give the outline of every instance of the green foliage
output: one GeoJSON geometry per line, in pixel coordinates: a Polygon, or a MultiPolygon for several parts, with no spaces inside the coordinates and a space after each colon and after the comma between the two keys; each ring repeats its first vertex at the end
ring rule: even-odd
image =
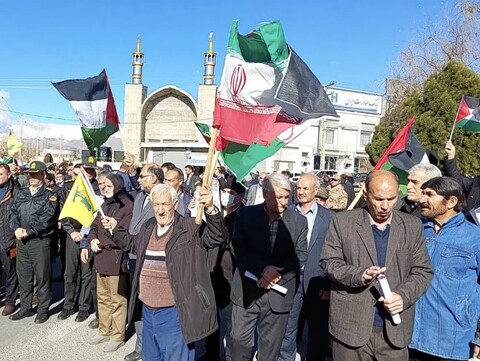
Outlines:
{"type": "MultiPolygon", "coordinates": [[[[480,97],[480,76],[460,62],[451,61],[445,65],[441,71],[429,77],[424,84],[422,89],[414,92],[387,114],[376,128],[372,141],[366,148],[373,165],[376,162],[410,117],[415,115],[416,119],[413,128],[415,134],[426,150],[436,151],[440,159],[444,157],[444,146],[449,137],[450,133],[462,96],[467,95],[480,97]]],[[[480,174],[480,134],[472,133],[456,127],[452,141],[457,150],[457,161],[460,168],[465,174],[480,174]]]]}

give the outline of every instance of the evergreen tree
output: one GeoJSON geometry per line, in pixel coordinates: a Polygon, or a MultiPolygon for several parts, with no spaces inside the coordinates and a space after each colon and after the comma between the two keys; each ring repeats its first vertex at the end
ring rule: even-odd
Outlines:
{"type": "MultiPolygon", "coordinates": [[[[427,79],[422,88],[413,92],[403,101],[385,116],[375,130],[372,141],[365,149],[374,165],[399,131],[411,116],[417,116],[413,128],[415,134],[426,150],[436,151],[440,159],[444,157],[444,146],[449,137],[450,133],[462,96],[467,95],[480,97],[480,76],[460,62],[450,61],[445,65],[441,71],[432,75],[427,79]]],[[[480,134],[469,132],[462,129],[455,129],[452,141],[456,148],[457,163],[463,174],[480,175],[480,134]]]]}

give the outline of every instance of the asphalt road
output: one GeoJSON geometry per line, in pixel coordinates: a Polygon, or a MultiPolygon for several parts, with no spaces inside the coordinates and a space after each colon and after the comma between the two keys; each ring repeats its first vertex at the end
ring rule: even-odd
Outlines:
{"type": "MultiPolygon", "coordinates": [[[[0,315],[0,361],[93,361],[100,360],[104,361],[123,360],[125,355],[134,350],[136,338],[135,334],[127,336],[126,344],[114,353],[105,353],[102,349],[103,345],[89,345],[88,340],[95,336],[97,331],[88,328],[88,323],[94,318],[93,313],[86,322],[78,323],[74,321],[75,315],[66,320],[61,321],[56,318],[62,309],[63,299],[63,282],[53,282],[53,301],[49,311],[50,318],[43,324],[38,325],[34,323],[35,316],[12,322],[8,317],[0,315]]],[[[203,354],[203,344],[197,344],[197,358],[203,354]]],[[[4,289],[0,288],[0,295],[1,305],[0,314],[3,309],[4,289]]],[[[54,277],[58,275],[60,266],[56,263],[54,277]]],[[[300,355],[297,354],[297,361],[301,360],[300,355]]],[[[299,345],[303,349],[304,345],[299,345]]]]}

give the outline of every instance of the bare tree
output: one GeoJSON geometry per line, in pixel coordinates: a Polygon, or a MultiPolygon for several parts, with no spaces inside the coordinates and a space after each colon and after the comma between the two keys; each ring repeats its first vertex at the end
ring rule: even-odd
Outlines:
{"type": "Polygon", "coordinates": [[[393,78],[414,86],[422,85],[430,75],[442,69],[443,65],[452,60],[461,61],[475,71],[480,71],[480,0],[460,0],[453,4],[447,5],[442,21],[428,24],[415,41],[407,48],[400,53],[398,59],[394,65],[393,78]]]}

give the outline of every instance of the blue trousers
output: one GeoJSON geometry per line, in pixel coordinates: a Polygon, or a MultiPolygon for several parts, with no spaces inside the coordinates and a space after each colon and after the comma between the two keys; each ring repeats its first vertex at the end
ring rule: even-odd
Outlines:
{"type": "Polygon", "coordinates": [[[144,305],[143,310],[142,350],[142,360],[147,361],[195,361],[195,354],[194,343],[186,345],[182,332],[177,311],[175,307],[171,307],[159,309],[151,309],[144,305]]]}

